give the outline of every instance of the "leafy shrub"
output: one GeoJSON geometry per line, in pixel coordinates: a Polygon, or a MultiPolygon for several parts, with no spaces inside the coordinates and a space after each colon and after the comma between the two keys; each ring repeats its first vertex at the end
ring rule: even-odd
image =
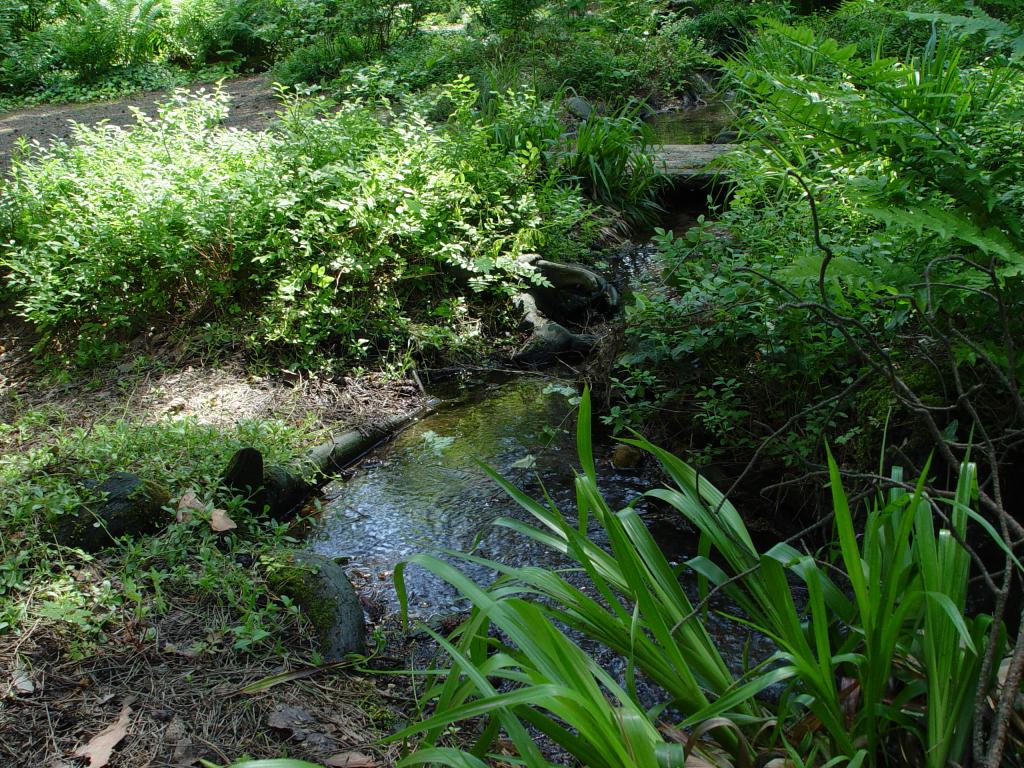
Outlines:
{"type": "Polygon", "coordinates": [[[0,62],[0,88],[6,91],[18,93],[28,90],[39,83],[54,63],[55,57],[52,41],[43,35],[35,34],[21,40],[8,42],[2,49],[4,55],[0,62]]]}
{"type": "MultiPolygon", "coordinates": [[[[537,154],[510,155],[494,143],[493,134],[471,111],[479,95],[464,81],[446,91],[453,108],[451,130],[437,130],[415,113],[381,122],[375,109],[353,100],[334,112],[310,102],[292,101],[283,112],[280,132],[261,135],[215,127],[228,105],[222,95],[176,96],[155,119],[140,117],[135,130],[78,127],[74,143],[56,145],[17,165],[0,199],[6,245],[4,259],[21,314],[36,324],[47,342],[74,350],[82,364],[99,360],[149,323],[213,312],[249,315],[255,326],[254,341],[299,356],[332,349],[340,360],[386,352],[420,322],[442,322],[432,312],[454,295],[473,303],[489,292],[504,296],[518,280],[530,276],[517,257],[562,238],[587,212],[574,188],[547,182],[537,154]]],[[[469,334],[475,325],[460,315],[444,315],[469,334]]]]}
{"type": "Polygon", "coordinates": [[[544,0],[486,0],[481,5],[480,16],[486,26],[500,32],[522,33],[531,27],[535,21],[538,10],[545,4],[544,0]]]}
{"type": "Polygon", "coordinates": [[[495,34],[496,28],[485,25],[471,25],[470,31],[432,30],[403,38],[384,58],[388,69],[414,89],[427,88],[466,74],[486,93],[528,87],[546,99],[568,89],[586,98],[615,107],[629,100],[695,89],[696,73],[713,65],[700,39],[680,32],[680,27],[656,13],[657,3],[645,2],[634,4],[642,7],[627,13],[626,4],[615,3],[602,7],[599,13],[581,14],[568,11],[565,3],[541,9],[530,19],[530,34],[495,34]]]}
{"type": "Polygon", "coordinates": [[[402,81],[412,90],[426,89],[441,83],[451,82],[461,76],[469,76],[478,82],[484,92],[490,89],[484,87],[476,75],[485,59],[485,44],[477,37],[457,31],[430,30],[432,31],[409,35],[395,42],[384,54],[383,60],[393,77],[402,81]]]}
{"type": "MultiPolygon", "coordinates": [[[[289,82],[308,81],[337,74],[344,65],[355,58],[379,53],[412,33],[432,5],[428,0],[358,2],[354,0],[306,0],[284,3],[271,0],[25,0],[0,13],[0,88],[19,95],[36,91],[58,96],[53,81],[67,75],[85,83],[95,83],[114,74],[130,75],[143,66],[169,62],[197,73],[204,65],[225,61],[249,68],[262,68],[285,56],[292,57],[281,69],[289,82]]],[[[139,81],[136,87],[152,84],[139,81]]]]}
{"type": "Polygon", "coordinates": [[[274,68],[275,81],[289,85],[300,83],[316,83],[337,75],[343,67],[364,58],[365,53],[359,38],[343,34],[332,37],[324,37],[290,52],[274,68]]]}
{"type": "Polygon", "coordinates": [[[717,69],[718,63],[711,54],[703,38],[694,35],[683,20],[678,19],[661,25],[646,45],[637,49],[637,59],[634,67],[645,83],[663,93],[676,93],[684,91],[701,91],[705,89],[704,81],[700,79],[700,73],[717,69]]]}
{"type": "Polygon", "coordinates": [[[286,36],[291,30],[285,11],[293,8],[297,15],[301,10],[296,4],[277,4],[271,0],[226,0],[221,17],[211,29],[207,41],[206,58],[238,57],[256,66],[274,59],[287,47],[286,36]]]}
{"type": "Polygon", "coordinates": [[[578,125],[571,146],[562,157],[562,166],[569,175],[579,180],[588,196],[595,201],[609,205],[620,211],[631,224],[648,222],[662,210],[655,197],[663,178],[648,150],[649,128],[639,117],[640,106],[624,108],[614,115],[606,116],[593,114],[578,125]]]}
{"type": "MultiPolygon", "coordinates": [[[[359,0],[305,0],[305,2],[277,6],[278,17],[274,23],[283,52],[314,45],[324,38],[340,43],[345,40],[350,54],[358,50],[364,55],[374,55],[383,52],[395,42],[412,34],[431,7],[431,0],[414,0],[410,2],[395,0],[374,0],[370,3],[359,0]]],[[[344,63],[340,61],[334,72],[344,63]]]]}
{"type": "Polygon", "coordinates": [[[748,37],[753,30],[759,18],[785,18],[787,8],[784,4],[755,0],[748,2],[732,2],[728,0],[702,0],[678,16],[676,34],[704,41],[709,52],[715,55],[727,54],[744,48],[748,37]]]}
{"type": "Polygon", "coordinates": [[[542,49],[538,65],[538,76],[548,89],[559,88],[569,89],[587,98],[606,100],[613,95],[631,94],[639,74],[632,67],[630,57],[616,51],[612,44],[613,40],[604,35],[577,34],[550,41],[556,44],[542,49]]]}
{"type": "Polygon", "coordinates": [[[2,196],[5,229],[14,240],[3,260],[12,273],[11,283],[21,297],[20,309],[48,338],[55,335],[73,346],[84,363],[111,351],[111,345],[159,317],[202,310],[207,303],[227,300],[234,291],[229,279],[252,253],[235,254],[235,245],[260,232],[273,214],[272,198],[282,190],[267,151],[269,139],[253,134],[214,128],[227,110],[226,99],[214,93],[191,98],[181,93],[163,107],[155,120],[140,115],[136,130],[78,126],[71,144],[58,144],[37,154],[31,163],[18,166],[2,196]]]}
{"type": "Polygon", "coordinates": [[[486,119],[496,142],[510,152],[538,154],[549,174],[579,184],[588,198],[623,217],[629,225],[645,224],[661,210],[656,197],[665,179],[656,168],[649,144],[649,126],[639,117],[640,105],[626,106],[610,116],[594,114],[581,122],[574,131],[566,134],[560,120],[561,96],[544,105],[534,93],[510,91],[503,94],[494,93],[485,104],[486,119]]]}
{"type": "Polygon", "coordinates": [[[204,63],[213,58],[225,43],[221,38],[224,32],[226,11],[224,0],[189,0],[178,5],[170,21],[169,45],[169,56],[184,66],[191,66],[204,63]]]}
{"type": "Polygon", "coordinates": [[[55,62],[77,73],[86,80],[92,80],[105,74],[117,65],[130,65],[149,61],[159,53],[165,44],[165,31],[163,25],[166,13],[164,0],[90,0],[81,7],[74,21],[66,20],[56,28],[53,38],[55,62]]]}
{"type": "MultiPolygon", "coordinates": [[[[741,79],[751,142],[729,155],[737,190],[717,226],[701,226],[686,239],[661,237],[665,279],[628,309],[630,348],[623,356],[618,386],[626,401],[613,418],[681,402],[698,426],[714,423],[714,413],[729,406],[712,385],[714,378],[736,379],[748,415],[737,422],[726,445],[750,451],[765,436],[788,423],[769,452],[784,461],[813,455],[824,430],[840,443],[876,443],[891,403],[859,404],[854,384],[872,368],[859,350],[885,349],[886,360],[923,385],[921,395],[938,405],[955,386],[953,379],[976,382],[986,398],[1015,397],[975,365],[979,359],[960,344],[991,350],[991,363],[1009,369],[995,336],[1018,333],[1016,320],[998,320],[998,305],[971,289],[983,285],[1012,302],[1022,288],[1014,274],[1021,256],[1018,152],[1001,137],[1021,88],[1020,70],[995,62],[987,69],[966,69],[959,43],[934,33],[919,56],[907,62],[857,57],[854,47],[816,39],[812,31],[770,26],[760,41],[732,66],[741,79]],[[848,320],[838,329],[822,303],[831,303],[848,320]],[[927,369],[946,371],[949,364],[964,365],[956,373],[920,374],[927,369]],[[942,341],[947,332],[972,341],[942,341]],[[979,264],[992,265],[999,272],[988,274],[979,264]],[[831,405],[816,411],[810,406],[828,401],[831,405]]],[[[708,430],[696,440],[717,454],[725,434],[708,430]]],[[[903,436],[913,422],[905,413],[896,417],[903,436]]]]}
{"type": "Polygon", "coordinates": [[[963,4],[946,0],[920,0],[914,3],[903,0],[884,0],[880,2],[865,2],[861,0],[846,0],[831,14],[822,15],[815,26],[823,35],[844,43],[855,44],[861,56],[870,56],[875,49],[885,56],[904,57],[923,48],[932,32],[930,23],[912,18],[907,11],[921,13],[939,12],[956,13],[963,10],[963,4]]]}

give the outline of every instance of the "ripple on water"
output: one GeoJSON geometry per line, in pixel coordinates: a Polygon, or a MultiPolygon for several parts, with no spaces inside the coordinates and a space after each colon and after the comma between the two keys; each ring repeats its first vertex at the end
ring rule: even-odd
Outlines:
{"type": "MultiPolygon", "coordinates": [[[[572,481],[575,465],[575,409],[567,389],[538,378],[521,378],[475,392],[468,402],[442,410],[410,427],[363,464],[349,480],[333,482],[327,489],[328,507],[310,545],[313,550],[332,557],[347,556],[353,566],[376,572],[391,571],[397,563],[419,552],[467,551],[514,566],[527,565],[556,568],[566,565],[560,555],[506,528],[492,525],[500,516],[533,521],[489,476],[478,462],[484,462],[538,498],[546,488],[566,515],[572,510],[572,481]]],[[[467,608],[454,589],[415,566],[406,573],[412,612],[422,617],[467,608]]],[[[611,504],[622,507],[643,493],[638,478],[616,474],[609,466],[601,481],[611,504]]],[[[462,569],[479,581],[490,583],[494,574],[481,566],[461,564],[462,569]]],[[[397,597],[390,591],[388,608],[397,609],[397,597]]]]}
{"type": "MultiPolygon", "coordinates": [[[[575,409],[569,388],[538,378],[520,378],[474,391],[466,402],[443,409],[414,425],[378,451],[347,480],[334,482],[327,488],[328,507],[309,545],[323,555],[350,558],[348,566],[376,573],[393,571],[396,564],[418,552],[435,553],[454,563],[458,560],[444,550],[467,551],[513,566],[531,565],[551,569],[565,568],[569,563],[561,555],[511,530],[492,525],[499,516],[534,522],[477,464],[484,461],[537,499],[546,491],[567,517],[575,510],[572,479],[576,468],[575,409]]],[[[405,575],[412,616],[423,618],[469,609],[456,590],[423,569],[411,566],[405,575]]],[[[647,486],[639,476],[618,472],[599,456],[599,479],[604,496],[616,510],[639,499],[647,486]]],[[[713,613],[707,619],[708,628],[734,672],[740,672],[750,634],[746,629],[713,613]]],[[[625,669],[623,659],[575,636],[606,668],[620,673],[625,669]]],[[[488,568],[459,562],[459,567],[480,584],[489,584],[495,576],[488,568]]],[[[760,660],[772,651],[762,639],[755,638],[751,656],[760,660]]],[[[393,587],[382,594],[387,612],[399,609],[393,587]]],[[[589,592],[582,574],[571,574],[570,581],[589,592]]],[[[601,531],[591,528],[592,539],[603,545],[606,540],[601,531]]],[[[693,550],[673,542],[668,551],[693,550]]],[[[644,698],[656,699],[653,689],[644,698]]],[[[696,599],[692,584],[686,590],[696,599]]],[[[733,612],[723,603],[718,608],[733,612]]]]}

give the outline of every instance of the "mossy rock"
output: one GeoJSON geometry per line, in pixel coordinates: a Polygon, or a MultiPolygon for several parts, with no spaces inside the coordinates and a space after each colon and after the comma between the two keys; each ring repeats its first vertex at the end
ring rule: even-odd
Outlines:
{"type": "Polygon", "coordinates": [[[96,492],[98,497],[95,501],[82,503],[79,508],[57,520],[54,526],[55,539],[62,545],[79,548],[88,552],[95,552],[111,545],[118,537],[153,534],[165,526],[171,521],[170,513],[164,509],[171,502],[168,490],[156,483],[125,472],[116,472],[101,483],[90,482],[82,484],[96,492]]]}
{"type": "Polygon", "coordinates": [[[334,436],[328,441],[314,447],[307,452],[306,459],[315,469],[320,474],[327,475],[343,467],[357,458],[372,446],[381,436],[376,430],[366,434],[357,430],[350,430],[334,436]]]}
{"type": "Polygon", "coordinates": [[[362,606],[354,588],[341,567],[326,557],[308,552],[291,552],[265,560],[268,586],[275,592],[290,597],[309,619],[317,631],[323,656],[328,661],[340,660],[350,653],[363,653],[365,649],[365,626],[362,606]]]}
{"type": "Polygon", "coordinates": [[[574,96],[568,98],[563,101],[563,107],[573,116],[581,120],[585,120],[593,114],[594,109],[590,102],[578,96],[574,96]]]}
{"type": "Polygon", "coordinates": [[[262,454],[255,448],[247,447],[239,450],[232,456],[222,475],[222,484],[230,493],[247,498],[245,506],[251,514],[261,514],[265,512],[275,520],[288,519],[315,488],[296,472],[284,467],[275,465],[265,465],[262,454]]]}
{"type": "Polygon", "coordinates": [[[640,449],[630,445],[620,443],[615,446],[611,454],[611,463],[616,469],[623,470],[635,470],[640,468],[644,461],[646,454],[640,449]]]}

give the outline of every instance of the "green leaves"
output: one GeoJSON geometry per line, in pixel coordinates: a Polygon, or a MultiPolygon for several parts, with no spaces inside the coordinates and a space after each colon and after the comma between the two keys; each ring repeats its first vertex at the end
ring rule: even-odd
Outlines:
{"type": "Polygon", "coordinates": [[[651,221],[661,209],[656,200],[656,193],[665,180],[657,169],[648,147],[650,129],[639,118],[640,108],[638,104],[626,106],[610,117],[592,114],[579,124],[569,151],[561,153],[559,160],[562,171],[581,184],[582,188],[591,199],[621,211],[632,224],[642,224],[651,221]]]}
{"type": "Polygon", "coordinates": [[[751,119],[757,126],[751,133],[765,146],[764,161],[795,169],[803,176],[826,185],[838,184],[860,211],[887,225],[932,233],[951,245],[976,249],[987,259],[995,260],[1003,277],[1018,276],[1024,257],[1019,215],[1000,203],[1006,196],[991,168],[979,167],[976,133],[998,127],[1021,84],[1020,72],[998,67],[968,70],[963,64],[964,46],[945,32],[936,31],[917,55],[904,62],[859,59],[830,40],[775,25],[772,38],[781,46],[773,52],[775,69],[767,70],[756,52],[733,62],[732,71],[744,83],[748,98],[759,106],[751,119]],[[808,70],[801,62],[810,53],[823,66],[808,70]],[[813,146],[816,156],[813,161],[805,154],[813,146]]]}
{"type": "MultiPolygon", "coordinates": [[[[752,757],[748,738],[769,716],[754,697],[771,686],[785,684],[791,709],[782,709],[772,739],[802,739],[802,750],[832,757],[827,764],[878,765],[890,737],[917,739],[928,766],[962,760],[971,729],[970,712],[978,680],[980,640],[991,623],[987,617],[967,618],[965,600],[971,561],[956,539],[964,535],[976,484],[973,467],[965,463],[949,519],[951,530],[938,529],[921,478],[913,494],[896,489],[867,508],[861,524],[847,500],[838,464],[828,455],[835,527],[835,553],[816,558],[783,543],[759,553],[737,509],[687,463],[642,439],[625,441],[655,456],[674,485],[647,494],[671,505],[700,531],[703,554],[685,564],[740,606],[738,620],[774,641],[778,651],[763,663],[735,678],[729,671],[702,623],[706,614],[693,605],[634,508],[611,511],[597,490],[589,431],[590,405],[588,392],[581,401],[577,443],[584,472],[576,478],[577,524],[527,496],[496,475],[495,479],[540,525],[500,522],[568,556],[587,577],[586,589],[572,584],[560,574],[536,568],[515,568],[465,555],[464,560],[493,568],[500,576],[490,589],[482,589],[447,562],[423,555],[411,559],[457,587],[476,606],[472,615],[448,640],[435,635],[455,664],[426,695],[434,714],[394,735],[397,740],[425,731],[427,744],[435,744],[444,727],[469,717],[490,716],[493,724],[471,756],[429,745],[406,760],[410,766],[435,758],[446,765],[475,766],[501,724],[525,765],[545,766],[522,735],[524,722],[540,730],[586,765],[676,765],[683,755],[653,727],[654,712],[638,710],[631,684],[634,667],[662,688],[683,720],[663,733],[685,728],[710,735],[738,766],[752,757]],[[628,663],[624,690],[559,628],[567,627],[619,653],[628,663]],[[587,519],[599,525],[608,544],[599,547],[588,535],[587,519]],[[807,593],[797,603],[791,579],[801,580],[807,593]]],[[[396,584],[404,601],[401,572],[396,570],[396,584]]]]}
{"type": "MultiPolygon", "coordinates": [[[[154,323],[188,319],[199,314],[229,315],[249,332],[251,342],[310,365],[329,346],[331,357],[358,358],[408,348],[410,336],[443,338],[449,346],[472,342],[478,334],[477,313],[490,293],[505,297],[530,271],[517,257],[540,247],[550,238],[561,243],[588,211],[578,191],[523,174],[519,160],[494,144],[491,131],[465,107],[458,130],[436,131],[415,111],[384,124],[373,108],[355,101],[329,113],[327,104],[295,98],[285,102],[279,131],[261,135],[215,127],[228,109],[227,97],[219,93],[196,96],[176,95],[154,120],[140,116],[132,132],[80,127],[72,144],[54,146],[19,166],[0,194],[0,231],[4,239],[2,255],[20,311],[51,341],[78,352],[80,365],[96,364],[118,351],[121,342],[154,323]],[[453,301],[461,311],[436,312],[453,301]]],[[[452,97],[467,105],[476,100],[476,89],[464,80],[449,88],[452,97]]],[[[529,115],[512,110],[504,119],[525,122],[529,115]]]]}

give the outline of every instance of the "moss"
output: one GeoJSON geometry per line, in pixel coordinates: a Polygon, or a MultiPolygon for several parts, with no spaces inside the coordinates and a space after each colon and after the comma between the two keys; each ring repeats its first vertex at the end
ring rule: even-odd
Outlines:
{"type": "Polygon", "coordinates": [[[274,591],[291,598],[309,619],[318,632],[323,656],[329,660],[338,660],[351,653],[364,653],[366,645],[364,616],[359,598],[343,570],[327,557],[306,551],[292,551],[273,557],[265,557],[263,561],[267,568],[267,583],[274,591]]]}
{"type": "Polygon", "coordinates": [[[323,638],[335,621],[337,608],[333,602],[323,594],[316,576],[317,566],[296,561],[294,554],[281,557],[265,558],[264,562],[267,567],[267,583],[272,591],[290,598],[304,613],[323,638]]]}
{"type": "Polygon", "coordinates": [[[141,529],[147,526],[153,526],[161,517],[166,517],[163,513],[164,508],[170,503],[170,494],[167,488],[153,480],[143,479],[138,486],[131,490],[128,495],[129,501],[133,503],[131,510],[131,519],[129,523],[141,529]]]}

